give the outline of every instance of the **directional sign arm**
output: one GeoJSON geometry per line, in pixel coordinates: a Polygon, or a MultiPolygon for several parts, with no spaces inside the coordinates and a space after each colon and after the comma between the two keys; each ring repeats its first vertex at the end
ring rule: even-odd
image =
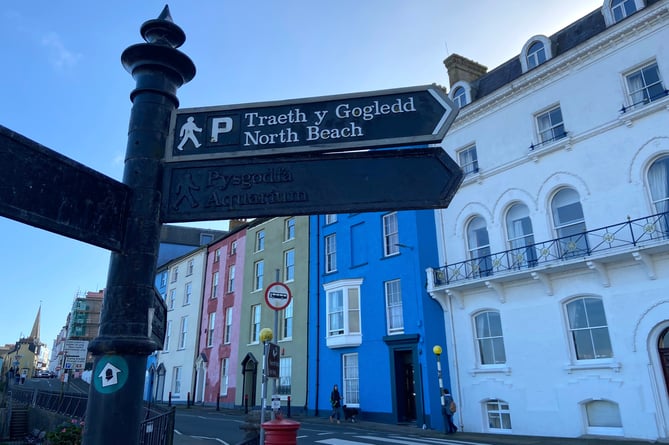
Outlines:
{"type": "Polygon", "coordinates": [[[104,248],[117,251],[121,250],[129,189],[125,185],[68,158],[0,125],[0,211],[0,215],[40,228],[104,248]]]}
{"type": "Polygon", "coordinates": [[[440,147],[419,149],[383,150],[356,153],[297,155],[280,157],[241,158],[212,161],[171,163],[165,169],[161,222],[178,222],[227,219],[241,217],[261,217],[392,210],[408,210],[447,207],[463,178],[462,170],[440,147]]]}

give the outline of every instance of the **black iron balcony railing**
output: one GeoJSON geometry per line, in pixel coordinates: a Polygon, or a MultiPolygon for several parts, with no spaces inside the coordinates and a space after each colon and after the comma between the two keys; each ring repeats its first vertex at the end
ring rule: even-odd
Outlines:
{"type": "Polygon", "coordinates": [[[571,260],[585,257],[612,249],[639,246],[669,240],[669,212],[640,218],[572,235],[532,244],[455,263],[434,269],[434,286],[441,286],[466,280],[478,279],[497,274],[531,269],[546,263],[571,260]]]}

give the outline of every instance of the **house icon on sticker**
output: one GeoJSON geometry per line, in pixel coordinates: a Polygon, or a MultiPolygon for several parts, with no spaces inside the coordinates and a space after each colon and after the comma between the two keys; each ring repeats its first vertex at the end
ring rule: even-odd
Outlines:
{"type": "Polygon", "coordinates": [[[102,384],[102,387],[112,386],[118,384],[118,373],[122,371],[110,363],[107,363],[102,369],[98,376],[101,380],[102,384]]]}

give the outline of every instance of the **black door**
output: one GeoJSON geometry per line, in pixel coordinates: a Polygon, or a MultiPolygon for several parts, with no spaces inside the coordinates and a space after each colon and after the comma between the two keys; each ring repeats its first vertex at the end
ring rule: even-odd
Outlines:
{"type": "Polygon", "coordinates": [[[415,371],[412,360],[412,351],[395,351],[396,378],[397,412],[398,418],[398,422],[416,422],[416,404],[415,381],[415,371]]]}

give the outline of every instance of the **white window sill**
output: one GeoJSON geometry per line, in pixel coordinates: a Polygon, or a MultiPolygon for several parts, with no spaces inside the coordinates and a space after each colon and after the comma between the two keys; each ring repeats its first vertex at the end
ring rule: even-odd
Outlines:
{"type": "Polygon", "coordinates": [[[576,371],[588,370],[609,369],[619,373],[622,366],[620,362],[615,362],[607,360],[606,362],[589,361],[582,363],[576,363],[568,364],[563,369],[569,373],[576,371]]]}
{"type": "Polygon", "coordinates": [[[506,365],[491,365],[489,366],[480,367],[474,368],[469,370],[470,375],[474,376],[478,374],[500,374],[511,375],[511,368],[506,365]]]}
{"type": "Polygon", "coordinates": [[[326,338],[326,344],[328,348],[334,349],[348,347],[353,347],[358,346],[362,343],[362,338],[361,334],[346,334],[342,335],[332,336],[326,338]]]}

